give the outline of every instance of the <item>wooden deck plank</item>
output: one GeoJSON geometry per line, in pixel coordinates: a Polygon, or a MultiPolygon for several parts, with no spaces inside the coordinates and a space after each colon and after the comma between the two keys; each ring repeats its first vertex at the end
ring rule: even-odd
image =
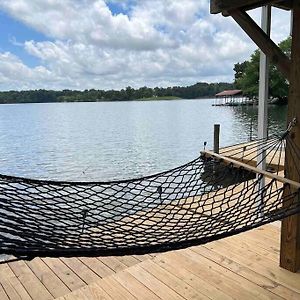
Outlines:
{"type": "Polygon", "coordinates": [[[235,236],[230,237],[228,240],[242,241],[244,242],[248,241],[249,243],[247,244],[255,244],[262,249],[269,251],[277,255],[280,247],[280,229],[279,227],[277,228],[273,226],[268,227],[269,226],[263,226],[258,228],[246,232],[246,233],[235,236]],[[276,231],[270,230],[270,229],[274,227],[276,231]]]}
{"type": "Polygon", "coordinates": [[[8,264],[4,263],[5,264],[0,264],[0,282],[2,283],[7,295],[8,295],[10,299],[19,299],[30,300],[32,299],[20,281],[12,271],[8,264]]]}
{"type": "MultiPolygon", "coordinates": [[[[250,239],[256,242],[259,246],[264,248],[265,249],[273,252],[274,250],[275,252],[279,251],[280,247],[280,244],[279,231],[277,235],[278,238],[272,238],[263,232],[262,234],[259,234],[259,231],[263,229],[259,228],[255,230],[256,231],[252,230],[248,231],[247,238],[248,239],[250,239]]],[[[243,236],[241,236],[240,239],[243,239],[243,236]]]]}
{"type": "Polygon", "coordinates": [[[88,267],[100,277],[102,278],[108,276],[109,276],[115,273],[114,271],[98,259],[95,257],[81,257],[80,260],[88,267]]]}
{"type": "Polygon", "coordinates": [[[200,293],[212,299],[221,300],[229,300],[233,298],[226,294],[222,290],[203,279],[199,277],[185,268],[185,266],[181,264],[177,264],[177,262],[170,258],[165,255],[157,256],[153,261],[160,266],[160,267],[174,275],[200,293]]]}
{"type": "Polygon", "coordinates": [[[189,285],[184,281],[180,279],[174,275],[158,265],[158,264],[151,260],[148,261],[139,265],[141,267],[146,271],[150,273],[170,288],[172,289],[184,298],[187,299],[209,299],[209,297],[202,294],[189,285]]]}
{"type": "Polygon", "coordinates": [[[237,246],[244,250],[245,251],[250,251],[258,254],[268,258],[274,261],[274,262],[278,262],[279,260],[279,249],[277,252],[277,248],[270,246],[273,248],[272,251],[265,249],[265,247],[261,246],[261,244],[247,236],[247,238],[243,238],[243,239],[238,236],[233,236],[235,237],[231,237],[228,241],[231,245],[237,246]]]}
{"type": "Polygon", "coordinates": [[[251,281],[244,277],[243,277],[227,268],[219,264],[212,260],[208,259],[197,252],[191,251],[193,250],[189,250],[184,252],[184,256],[185,255],[195,261],[199,261],[201,264],[205,264],[213,270],[219,273],[224,275],[222,280],[228,280],[228,279],[232,280],[237,284],[238,284],[252,296],[252,298],[259,299],[275,299],[279,300],[280,297],[269,291],[257,285],[251,281]]]}
{"type": "Polygon", "coordinates": [[[102,278],[100,277],[88,267],[80,260],[77,258],[61,258],[61,261],[66,265],[79,277],[87,284],[90,284],[102,278]]]}
{"type": "Polygon", "coordinates": [[[53,296],[55,298],[62,296],[70,292],[70,290],[61,280],[40,258],[36,258],[31,261],[25,262],[35,275],[53,296]]]}
{"type": "Polygon", "coordinates": [[[132,256],[120,256],[116,258],[122,263],[122,264],[127,266],[128,267],[134,266],[135,265],[141,261],[136,258],[132,256]]]}
{"type": "Polygon", "coordinates": [[[229,253],[228,257],[224,256],[218,253],[208,249],[205,247],[193,247],[191,250],[196,252],[201,255],[211,260],[245,278],[251,281],[262,288],[268,290],[273,293],[285,299],[300,299],[300,294],[295,292],[260,274],[254,271],[249,268],[242,265],[235,261],[229,253]]]}
{"type": "Polygon", "coordinates": [[[126,289],[118,282],[111,276],[110,278],[104,278],[101,280],[95,283],[96,284],[100,286],[112,299],[117,300],[131,300],[138,299],[135,297],[126,289]]]}
{"type": "Polygon", "coordinates": [[[152,259],[151,258],[156,256],[158,254],[144,254],[142,255],[132,255],[132,256],[141,262],[148,259],[152,259]]]}
{"type": "Polygon", "coordinates": [[[300,292],[300,278],[299,274],[295,274],[288,271],[280,268],[278,264],[274,262],[274,261],[260,255],[247,252],[247,254],[237,247],[224,242],[217,241],[212,243],[205,245],[205,247],[221,254],[228,254],[234,260],[260,274],[290,289],[298,293],[300,292]]]}
{"type": "Polygon", "coordinates": [[[264,233],[263,232],[264,237],[266,235],[276,240],[280,240],[280,225],[281,221],[277,221],[276,222],[269,224],[262,226],[264,227],[257,228],[258,231],[263,231],[264,233]],[[278,223],[279,222],[279,225],[278,223]],[[277,223],[277,226],[276,224],[277,223]]]}
{"type": "MultiPolygon", "coordinates": [[[[12,285],[10,281],[6,280],[0,282],[0,287],[2,284],[3,291],[4,289],[6,296],[7,294],[8,299],[13,300],[21,300],[22,298],[17,292],[13,285],[12,285]]],[[[1,296],[0,299],[2,299],[1,296]]],[[[30,296],[29,299],[31,299],[30,296]]]]}
{"type": "Polygon", "coordinates": [[[59,259],[55,258],[44,258],[42,259],[51,270],[58,276],[71,291],[73,291],[85,286],[86,285],[84,281],[68,267],[59,259]]]}
{"type": "Polygon", "coordinates": [[[64,297],[65,300],[113,300],[102,288],[97,285],[93,284],[86,286],[76,291],[65,296],[64,297]]]}
{"type": "Polygon", "coordinates": [[[127,271],[150,290],[156,294],[156,295],[162,299],[171,300],[180,300],[185,299],[177,293],[166,285],[161,281],[157,279],[157,278],[147,271],[146,272],[146,268],[141,268],[140,266],[136,265],[136,266],[129,268],[127,271]]]}
{"type": "Polygon", "coordinates": [[[99,257],[98,260],[99,260],[114,271],[114,272],[118,272],[123,270],[127,268],[127,266],[116,258],[117,257],[99,257]]]}
{"type": "Polygon", "coordinates": [[[15,261],[17,262],[13,262],[9,263],[9,265],[12,270],[17,277],[25,288],[27,292],[31,297],[33,300],[48,299],[53,299],[53,297],[50,293],[46,288],[35,275],[30,268],[26,265],[24,261],[15,261]]]}
{"type": "Polygon", "coordinates": [[[181,252],[171,253],[166,254],[175,262],[177,262],[177,265],[182,266],[202,279],[202,280],[207,282],[219,289],[220,289],[229,296],[236,299],[250,299],[256,297],[252,292],[245,288],[234,280],[224,275],[227,271],[225,269],[218,273],[218,269],[213,266],[207,263],[207,260],[201,259],[201,256],[197,261],[190,256],[192,255],[186,255],[185,250],[181,252]]]}
{"type": "Polygon", "coordinates": [[[1,283],[0,284],[0,299],[3,300],[10,300],[3,287],[1,283]]]}
{"type": "Polygon", "coordinates": [[[125,288],[134,296],[138,299],[149,300],[159,299],[159,298],[156,294],[151,291],[140,282],[133,276],[127,272],[123,271],[114,275],[114,278],[125,288]]]}

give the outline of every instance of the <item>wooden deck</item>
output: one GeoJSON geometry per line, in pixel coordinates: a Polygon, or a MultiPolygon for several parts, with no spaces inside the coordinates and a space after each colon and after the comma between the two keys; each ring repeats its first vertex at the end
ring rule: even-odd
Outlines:
{"type": "Polygon", "coordinates": [[[73,291],[77,290],[101,279],[112,275],[152,257],[146,254],[142,256],[105,257],[95,258],[36,258],[31,261],[22,261],[0,264],[0,300],[13,299],[34,299],[38,300],[49,299],[53,299],[68,294],[73,291]]]}
{"type": "MultiPolygon", "coordinates": [[[[257,163],[257,158],[256,160],[257,152],[257,144],[254,140],[253,142],[249,142],[228,147],[220,149],[220,154],[232,159],[248,164],[252,166],[256,167],[257,163]],[[244,151],[240,150],[244,147],[244,151]]],[[[265,147],[268,148],[266,152],[267,156],[266,158],[266,162],[269,167],[273,167],[280,172],[283,171],[284,167],[285,159],[285,155],[284,151],[280,151],[280,148],[277,146],[273,146],[269,147],[265,147]]]]}
{"type": "Polygon", "coordinates": [[[60,298],[60,300],[83,299],[300,299],[300,273],[296,274],[287,271],[278,267],[279,251],[279,227],[272,224],[235,236],[201,246],[154,255],[98,258],[75,258],[45,259],[37,258],[30,262],[20,261],[0,265],[0,299],[35,299],[39,300],[60,298]]]}

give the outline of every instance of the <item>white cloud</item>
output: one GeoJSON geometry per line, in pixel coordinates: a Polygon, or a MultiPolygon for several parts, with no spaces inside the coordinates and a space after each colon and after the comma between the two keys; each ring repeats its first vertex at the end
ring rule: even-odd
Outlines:
{"type": "Polygon", "coordinates": [[[34,68],[30,68],[24,64],[21,60],[12,54],[7,52],[3,53],[0,53],[0,89],[26,89],[34,87],[38,89],[41,82],[49,83],[49,87],[50,85],[59,83],[59,78],[56,78],[53,73],[48,70],[43,66],[39,66],[34,68]]]}
{"type": "MultiPolygon", "coordinates": [[[[93,88],[122,88],[129,85],[136,87],[144,85],[152,86],[181,85],[193,84],[198,81],[231,81],[233,77],[232,67],[235,62],[245,60],[256,47],[231,18],[225,18],[220,15],[209,15],[209,0],[137,0],[133,1],[103,0],[0,0],[0,8],[25,24],[46,35],[49,39],[42,42],[27,40],[22,46],[31,55],[40,59],[41,66],[32,69],[12,54],[0,52],[0,89],[11,88],[76,88],[80,89],[93,88]],[[108,5],[113,2],[122,5],[127,14],[116,14],[111,11],[108,5]]],[[[284,39],[289,32],[288,13],[275,10],[273,22],[277,29],[272,36],[277,41],[284,39]]],[[[258,22],[260,15],[257,10],[251,13],[258,22]]]]}

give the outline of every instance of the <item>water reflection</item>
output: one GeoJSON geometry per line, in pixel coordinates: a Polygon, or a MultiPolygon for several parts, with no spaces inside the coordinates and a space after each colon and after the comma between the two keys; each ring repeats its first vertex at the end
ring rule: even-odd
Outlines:
{"type": "MultiPolygon", "coordinates": [[[[37,178],[79,180],[107,180],[136,177],[162,171],[180,165],[197,157],[202,149],[205,140],[208,144],[207,148],[212,148],[213,124],[217,123],[221,124],[221,146],[230,145],[248,140],[252,121],[256,132],[257,107],[212,107],[213,99],[194,100],[142,102],[88,103],[34,104],[18,105],[0,105],[0,173],[37,178]]],[[[277,133],[285,128],[286,106],[269,106],[270,133],[277,133]]]]}
{"type": "MultiPolygon", "coordinates": [[[[241,123],[244,128],[244,130],[247,134],[249,139],[251,132],[254,137],[257,137],[257,132],[258,106],[246,106],[244,107],[234,107],[233,110],[235,119],[236,127],[241,123]]],[[[278,134],[282,132],[286,129],[286,124],[287,106],[269,105],[268,110],[268,131],[269,135],[278,134]]],[[[235,134],[239,134],[240,130],[238,128],[235,134]]]]}

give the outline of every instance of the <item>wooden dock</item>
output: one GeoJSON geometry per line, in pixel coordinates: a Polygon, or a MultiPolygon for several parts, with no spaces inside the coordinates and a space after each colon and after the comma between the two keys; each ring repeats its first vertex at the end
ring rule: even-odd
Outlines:
{"type": "Polygon", "coordinates": [[[118,257],[72,258],[36,258],[31,261],[21,261],[8,263],[0,265],[0,299],[32,299],[36,300],[51,299],[69,300],[74,299],[236,299],[300,299],[300,273],[294,274],[279,267],[279,259],[280,229],[278,224],[271,224],[252,231],[201,246],[154,255],[118,257]]]}

